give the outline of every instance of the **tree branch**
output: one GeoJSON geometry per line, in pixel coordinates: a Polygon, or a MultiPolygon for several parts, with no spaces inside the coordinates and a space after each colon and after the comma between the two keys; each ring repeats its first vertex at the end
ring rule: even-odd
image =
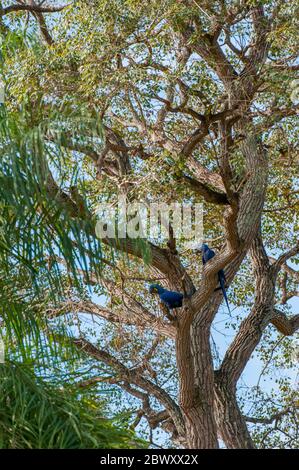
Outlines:
{"type": "Polygon", "coordinates": [[[289,318],[281,311],[274,307],[273,312],[270,321],[277,329],[279,332],[286,336],[289,336],[294,334],[299,328],[299,314],[293,316],[289,318]]]}
{"type": "Polygon", "coordinates": [[[296,255],[299,253],[299,240],[296,245],[278,257],[278,259],[272,264],[272,268],[275,273],[277,274],[281,268],[281,266],[285,264],[287,261],[287,260],[296,255]]]}
{"type": "Polygon", "coordinates": [[[15,4],[2,8],[0,6],[0,16],[3,16],[13,12],[22,11],[27,11],[33,13],[53,13],[62,11],[62,10],[71,5],[72,4],[69,4],[61,6],[41,6],[32,4],[28,5],[29,4],[15,4]]]}
{"type": "Polygon", "coordinates": [[[142,376],[139,371],[137,372],[133,369],[129,369],[117,359],[105,351],[99,349],[88,341],[82,338],[77,338],[70,341],[81,351],[93,358],[104,363],[117,372],[120,381],[126,381],[130,384],[133,384],[154,396],[166,409],[173,421],[179,434],[184,434],[184,423],[179,406],[174,401],[162,388],[142,376]]]}
{"type": "Polygon", "coordinates": [[[275,422],[279,420],[284,416],[291,412],[290,408],[287,408],[283,410],[270,416],[269,418],[261,418],[245,416],[244,417],[246,421],[251,423],[258,424],[272,424],[275,420],[275,422]]]}
{"type": "Polygon", "coordinates": [[[187,175],[183,174],[182,176],[178,176],[177,179],[180,181],[185,181],[194,191],[196,193],[203,197],[206,201],[212,203],[221,205],[225,205],[229,204],[228,199],[225,193],[216,191],[211,188],[205,184],[187,175]]]}

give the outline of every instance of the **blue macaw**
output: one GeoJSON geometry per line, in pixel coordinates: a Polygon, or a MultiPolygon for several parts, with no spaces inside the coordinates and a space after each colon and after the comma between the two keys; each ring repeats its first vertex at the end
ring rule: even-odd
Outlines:
{"type": "MultiPolygon", "coordinates": [[[[231,313],[229,305],[225,287],[226,279],[224,272],[222,268],[218,273],[218,277],[221,289],[230,315],[231,315],[231,313]]],[[[203,265],[205,264],[211,259],[215,256],[215,252],[211,249],[209,247],[207,244],[203,244],[200,249],[200,250],[202,254],[202,259],[203,265]]]]}
{"type": "Polygon", "coordinates": [[[158,284],[152,284],[149,289],[150,294],[156,293],[159,295],[160,299],[164,305],[165,305],[171,310],[173,309],[182,307],[182,303],[184,296],[184,295],[178,292],[166,290],[158,284]]]}

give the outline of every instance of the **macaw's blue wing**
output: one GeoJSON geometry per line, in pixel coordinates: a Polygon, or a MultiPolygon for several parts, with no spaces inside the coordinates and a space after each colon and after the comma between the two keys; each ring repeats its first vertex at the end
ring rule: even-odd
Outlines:
{"type": "Polygon", "coordinates": [[[205,250],[202,257],[203,257],[203,264],[204,264],[215,256],[215,252],[213,250],[209,249],[205,250]]]}
{"type": "Polygon", "coordinates": [[[160,295],[160,298],[163,303],[170,309],[172,309],[182,307],[183,295],[183,294],[176,292],[170,291],[166,291],[160,295]]]}

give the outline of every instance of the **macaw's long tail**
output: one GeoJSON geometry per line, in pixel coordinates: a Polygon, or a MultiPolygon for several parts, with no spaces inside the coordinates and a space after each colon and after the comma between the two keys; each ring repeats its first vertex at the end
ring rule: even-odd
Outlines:
{"type": "Polygon", "coordinates": [[[220,272],[218,275],[220,284],[224,299],[225,299],[226,303],[229,313],[230,317],[231,316],[231,312],[230,309],[226,292],[225,285],[225,276],[220,272]]]}

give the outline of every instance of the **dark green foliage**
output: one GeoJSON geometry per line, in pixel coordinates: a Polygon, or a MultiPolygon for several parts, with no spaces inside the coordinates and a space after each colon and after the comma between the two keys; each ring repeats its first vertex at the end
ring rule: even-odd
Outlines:
{"type": "Polygon", "coordinates": [[[78,397],[74,389],[69,388],[60,390],[43,381],[32,372],[27,366],[9,362],[0,366],[0,448],[50,448],[61,449],[66,448],[70,449],[79,448],[135,448],[145,445],[141,440],[136,440],[132,432],[114,425],[112,420],[104,417],[104,411],[97,404],[86,398],[78,397]]]}

